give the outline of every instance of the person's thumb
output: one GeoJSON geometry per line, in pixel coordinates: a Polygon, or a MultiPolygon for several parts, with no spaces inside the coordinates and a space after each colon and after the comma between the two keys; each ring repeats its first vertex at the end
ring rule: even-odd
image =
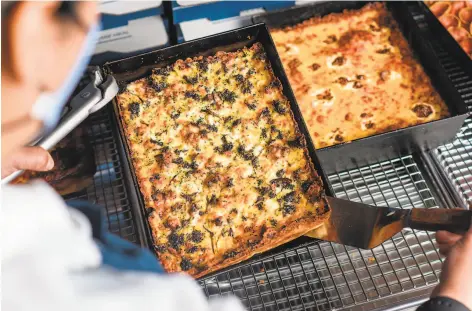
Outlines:
{"type": "Polygon", "coordinates": [[[44,149],[40,147],[35,146],[33,147],[23,147],[19,149],[10,157],[4,161],[7,163],[2,163],[2,178],[7,176],[18,170],[45,171],[52,169],[54,165],[54,161],[49,152],[44,149]]]}

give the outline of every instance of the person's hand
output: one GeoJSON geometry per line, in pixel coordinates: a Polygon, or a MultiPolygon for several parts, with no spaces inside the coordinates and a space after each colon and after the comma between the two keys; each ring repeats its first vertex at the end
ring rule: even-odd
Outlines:
{"type": "Polygon", "coordinates": [[[54,165],[54,161],[49,152],[40,147],[23,147],[18,149],[7,157],[6,159],[2,159],[1,168],[1,177],[4,178],[18,170],[46,171],[51,170],[54,165]]]}
{"type": "Polygon", "coordinates": [[[434,291],[432,296],[440,296],[452,298],[462,303],[472,311],[472,284],[471,280],[472,274],[472,227],[468,232],[463,235],[459,235],[444,231],[438,231],[436,235],[436,239],[439,247],[440,253],[447,257],[443,265],[440,279],[440,283],[434,291]]]}

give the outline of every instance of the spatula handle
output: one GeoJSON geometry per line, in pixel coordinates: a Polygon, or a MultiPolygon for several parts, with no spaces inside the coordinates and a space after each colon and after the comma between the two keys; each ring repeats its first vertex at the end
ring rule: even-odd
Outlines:
{"type": "Polygon", "coordinates": [[[413,208],[409,216],[408,226],[413,229],[432,231],[445,230],[451,232],[460,233],[465,232],[470,228],[472,219],[472,210],[455,209],[433,208],[435,209],[413,208]]]}

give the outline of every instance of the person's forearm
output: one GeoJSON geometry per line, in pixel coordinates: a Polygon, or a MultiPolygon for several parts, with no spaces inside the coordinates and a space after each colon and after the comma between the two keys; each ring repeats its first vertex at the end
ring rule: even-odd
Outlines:
{"type": "Polygon", "coordinates": [[[438,296],[432,298],[421,305],[417,310],[418,311],[471,311],[464,305],[456,300],[446,297],[438,296]]]}

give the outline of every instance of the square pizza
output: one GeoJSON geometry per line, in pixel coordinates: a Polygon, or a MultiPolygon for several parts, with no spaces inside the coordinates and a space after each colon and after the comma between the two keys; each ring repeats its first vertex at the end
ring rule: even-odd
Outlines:
{"type": "Polygon", "coordinates": [[[321,17],[314,17],[294,26],[281,29],[272,29],[271,33],[295,95],[316,147],[321,148],[351,141],[373,135],[428,122],[449,116],[448,108],[433,87],[429,78],[411,50],[398,25],[383,2],[369,3],[359,10],[346,10],[341,13],[334,13],[321,17]]]}
{"type": "Polygon", "coordinates": [[[256,42],[253,46],[233,52],[218,52],[212,56],[180,60],[166,67],[153,69],[152,75],[128,84],[125,90],[116,97],[135,172],[148,214],[148,222],[152,230],[155,250],[165,270],[172,272],[184,271],[196,278],[244,260],[296,238],[321,225],[329,215],[329,208],[325,200],[322,182],[309,158],[305,140],[294,119],[289,102],[283,93],[281,83],[275,76],[261,44],[256,42]]]}

